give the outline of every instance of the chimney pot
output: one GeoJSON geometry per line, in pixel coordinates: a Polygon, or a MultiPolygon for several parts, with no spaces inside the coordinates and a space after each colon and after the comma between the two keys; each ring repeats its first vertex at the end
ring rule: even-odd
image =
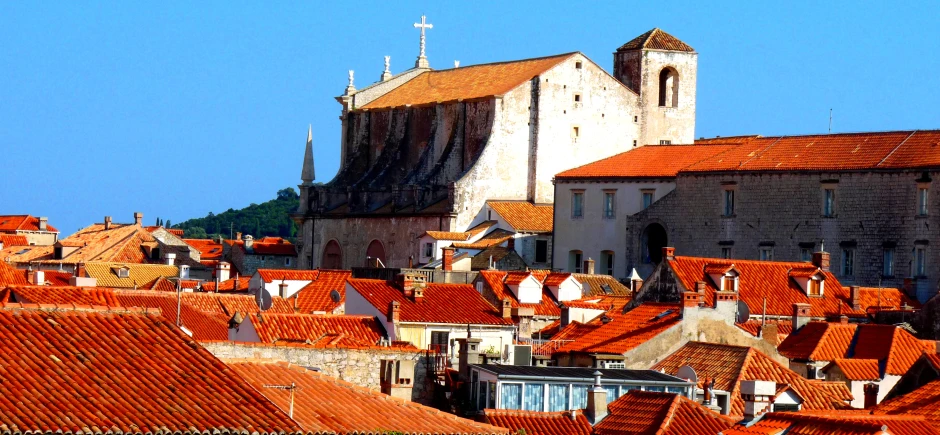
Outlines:
{"type": "Polygon", "coordinates": [[[40,231],[45,231],[47,230],[47,226],[48,218],[46,217],[39,217],[38,220],[38,226],[40,231]]]}
{"type": "Polygon", "coordinates": [[[227,281],[230,276],[230,270],[231,266],[228,262],[222,261],[217,264],[216,269],[216,277],[219,282],[227,281]]]}
{"type": "Polygon", "coordinates": [[[850,293],[851,305],[853,310],[861,310],[860,293],[860,286],[856,285],[852,285],[850,288],[850,293]]]}
{"type": "Polygon", "coordinates": [[[812,254],[812,264],[817,267],[824,271],[830,271],[830,253],[823,251],[819,251],[812,254]]]}
{"type": "Polygon", "coordinates": [[[675,259],[675,248],[673,247],[663,247],[662,250],[662,255],[663,259],[667,261],[671,261],[675,259]]]}
{"type": "Polygon", "coordinates": [[[588,390],[586,414],[592,424],[595,425],[603,419],[608,414],[607,403],[607,391],[601,385],[601,378],[602,374],[599,370],[593,373],[595,380],[594,386],[588,390]]]}
{"type": "Polygon", "coordinates": [[[863,386],[864,400],[864,408],[869,409],[877,405],[878,401],[879,385],[876,383],[868,383],[863,386]]]}
{"type": "Polygon", "coordinates": [[[249,251],[251,251],[253,247],[254,238],[250,235],[245,235],[242,240],[243,240],[245,249],[249,251]]]}
{"type": "Polygon", "coordinates": [[[455,248],[451,247],[442,247],[442,271],[453,271],[453,260],[455,248]]]}
{"type": "Polygon", "coordinates": [[[387,321],[394,324],[399,322],[400,316],[400,303],[397,301],[390,301],[387,313],[387,321]]]}
{"type": "Polygon", "coordinates": [[[509,298],[504,298],[502,301],[502,305],[501,314],[503,318],[511,318],[512,312],[511,302],[509,298]]]}
{"type": "Polygon", "coordinates": [[[288,296],[288,284],[282,281],[283,282],[279,284],[279,296],[282,298],[287,298],[288,296]]]}
{"type": "Polygon", "coordinates": [[[105,216],[104,219],[104,226],[105,230],[109,230],[111,228],[112,220],[111,216],[105,216]]]}
{"type": "Polygon", "coordinates": [[[44,271],[40,269],[41,270],[36,270],[33,274],[32,278],[33,278],[32,284],[37,285],[44,285],[45,283],[44,271]]]}
{"type": "Polygon", "coordinates": [[[794,333],[807,324],[811,320],[810,313],[811,305],[803,303],[794,303],[793,306],[792,325],[792,329],[794,333]]]}
{"type": "Polygon", "coordinates": [[[139,212],[135,212],[134,215],[134,221],[135,225],[140,226],[142,225],[143,215],[143,213],[139,212]]]}
{"type": "Polygon", "coordinates": [[[165,256],[165,264],[171,266],[175,264],[176,253],[166,253],[165,256]]]}

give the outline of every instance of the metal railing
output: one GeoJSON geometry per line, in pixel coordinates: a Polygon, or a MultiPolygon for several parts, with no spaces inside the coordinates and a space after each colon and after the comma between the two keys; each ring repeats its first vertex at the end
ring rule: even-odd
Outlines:
{"type": "Polygon", "coordinates": [[[572,342],[575,340],[562,340],[542,339],[520,338],[517,341],[521,344],[532,346],[532,355],[550,356],[553,352],[567,344],[572,342]]]}

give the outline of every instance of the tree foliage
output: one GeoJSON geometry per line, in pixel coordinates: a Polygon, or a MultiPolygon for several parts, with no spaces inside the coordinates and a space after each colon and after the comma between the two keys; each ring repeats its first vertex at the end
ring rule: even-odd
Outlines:
{"type": "Polygon", "coordinates": [[[288,214],[297,210],[299,205],[299,195],[293,188],[288,187],[278,191],[275,199],[259,204],[252,203],[248,207],[238,210],[230,209],[219,214],[209,212],[206,217],[190,219],[173,226],[173,228],[184,229],[184,238],[215,238],[220,235],[227,239],[237,232],[251,235],[257,238],[268,236],[277,236],[287,238],[293,238],[298,230],[288,214]]]}

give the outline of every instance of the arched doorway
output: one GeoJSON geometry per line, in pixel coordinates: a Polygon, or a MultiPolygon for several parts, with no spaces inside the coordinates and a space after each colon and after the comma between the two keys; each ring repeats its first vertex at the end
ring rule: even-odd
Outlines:
{"type": "Polygon", "coordinates": [[[325,269],[341,269],[343,268],[341,248],[335,240],[331,240],[325,247],[321,263],[321,267],[325,269]]]}
{"type": "Polygon", "coordinates": [[[386,256],[384,247],[382,243],[377,240],[373,240],[368,246],[366,254],[368,258],[369,262],[369,266],[376,267],[385,267],[386,263],[386,256]],[[381,262],[377,264],[376,260],[381,262]]]}
{"type": "Polygon", "coordinates": [[[662,260],[662,248],[667,246],[668,241],[666,231],[663,226],[657,223],[652,223],[645,228],[641,239],[643,253],[642,262],[646,264],[659,264],[662,260]]]}

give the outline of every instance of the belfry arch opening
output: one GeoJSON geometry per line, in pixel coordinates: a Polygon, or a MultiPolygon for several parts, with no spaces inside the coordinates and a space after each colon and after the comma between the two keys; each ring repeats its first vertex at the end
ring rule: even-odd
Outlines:
{"type": "Polygon", "coordinates": [[[641,242],[643,253],[643,262],[647,264],[659,264],[662,260],[662,249],[667,246],[668,241],[666,231],[664,227],[657,223],[652,223],[644,229],[641,242]]]}
{"type": "Polygon", "coordinates": [[[343,269],[342,252],[340,247],[336,240],[330,240],[325,247],[321,264],[324,269],[343,269]]]}
{"type": "Polygon", "coordinates": [[[659,107],[678,107],[679,101],[679,75],[677,71],[670,67],[666,67],[660,72],[659,83],[659,107]]]}
{"type": "Polygon", "coordinates": [[[366,252],[367,259],[369,263],[369,267],[385,267],[386,263],[386,255],[384,245],[378,240],[373,240],[369,245],[366,252]]]}

